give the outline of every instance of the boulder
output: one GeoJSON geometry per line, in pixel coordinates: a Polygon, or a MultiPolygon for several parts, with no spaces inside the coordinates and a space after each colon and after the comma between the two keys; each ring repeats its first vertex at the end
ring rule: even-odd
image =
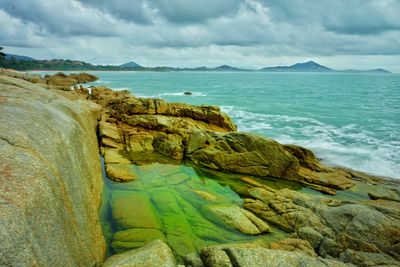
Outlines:
{"type": "Polygon", "coordinates": [[[294,238],[288,238],[271,244],[271,249],[282,250],[288,251],[299,252],[306,254],[310,256],[316,257],[317,255],[314,250],[313,248],[308,241],[300,239],[294,238]]]}
{"type": "Polygon", "coordinates": [[[137,179],[138,176],[135,170],[135,169],[134,165],[126,164],[106,164],[106,169],[107,177],[112,180],[118,182],[128,182],[137,179]]]}
{"type": "Polygon", "coordinates": [[[245,133],[233,132],[223,134],[201,131],[197,131],[192,133],[187,142],[186,157],[199,166],[217,170],[221,170],[264,177],[268,176],[273,177],[296,181],[320,191],[329,194],[335,194],[335,189],[346,189],[352,186],[351,175],[326,167],[319,163],[311,151],[304,148],[293,146],[282,145],[274,140],[245,133]]]}
{"type": "Polygon", "coordinates": [[[30,82],[0,74],[0,193],[0,266],[101,266],[105,255],[105,244],[101,229],[98,210],[100,205],[103,183],[96,135],[97,121],[101,108],[92,102],[80,100],[72,101],[30,82]]]}
{"type": "Polygon", "coordinates": [[[222,219],[226,223],[235,229],[243,233],[248,234],[255,235],[271,231],[267,223],[256,217],[254,214],[235,205],[212,204],[214,205],[207,205],[204,209],[203,213],[206,217],[208,212],[222,219]]]}
{"type": "Polygon", "coordinates": [[[175,260],[171,250],[170,249],[167,244],[166,244],[160,240],[156,240],[140,248],[136,249],[120,254],[112,256],[106,260],[103,266],[106,267],[148,267],[152,266],[163,267],[175,267],[175,260]]]}

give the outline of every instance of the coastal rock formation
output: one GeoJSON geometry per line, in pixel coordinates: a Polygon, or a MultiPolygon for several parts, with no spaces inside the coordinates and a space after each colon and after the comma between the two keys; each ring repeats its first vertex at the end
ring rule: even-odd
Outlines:
{"type": "Polygon", "coordinates": [[[102,146],[108,150],[112,149],[112,153],[122,155],[131,162],[135,163],[135,152],[156,152],[167,157],[177,160],[189,160],[199,166],[219,170],[265,177],[272,177],[295,181],[327,194],[336,194],[335,189],[346,189],[353,186],[352,175],[344,170],[334,169],[321,164],[316,158],[312,152],[304,148],[292,145],[283,145],[270,139],[249,134],[236,132],[236,127],[227,115],[220,111],[218,107],[208,106],[195,106],[179,103],[169,103],[160,99],[137,98],[126,91],[115,92],[105,87],[91,87],[91,93],[83,90],[79,91],[82,96],[103,106],[105,110],[100,123],[100,130],[102,146]]]}
{"type": "Polygon", "coordinates": [[[382,264],[400,264],[400,251],[398,245],[400,241],[400,210],[397,210],[397,217],[386,215],[372,206],[358,204],[347,201],[333,200],[321,197],[312,197],[287,189],[278,190],[258,188],[253,188],[248,191],[251,198],[244,199],[244,207],[272,225],[276,226],[284,231],[294,233],[300,238],[309,241],[319,256],[339,258],[344,261],[353,263],[357,265],[360,263],[359,257],[368,257],[369,264],[363,264],[363,266],[370,266],[382,264]]]}
{"type": "Polygon", "coordinates": [[[173,255],[169,247],[165,243],[160,240],[156,240],[138,249],[132,250],[121,254],[115,255],[107,259],[103,266],[106,267],[148,267],[152,266],[163,267],[175,267],[175,260],[173,255]]]}
{"type": "Polygon", "coordinates": [[[96,135],[97,118],[101,108],[94,103],[82,100],[71,101],[42,87],[14,77],[34,77],[17,73],[7,76],[0,72],[0,220],[0,266],[98,266],[104,261],[105,245],[99,221],[98,210],[100,204],[102,190],[102,179],[96,135]]]}

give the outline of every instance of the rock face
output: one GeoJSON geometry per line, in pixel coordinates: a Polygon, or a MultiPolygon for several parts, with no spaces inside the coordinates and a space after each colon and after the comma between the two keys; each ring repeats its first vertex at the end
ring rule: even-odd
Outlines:
{"type": "Polygon", "coordinates": [[[117,255],[115,255],[107,259],[103,266],[106,267],[152,267],[150,266],[159,267],[176,267],[174,257],[169,247],[165,243],[160,240],[156,240],[138,249],[133,250],[117,255]]]}
{"type": "Polygon", "coordinates": [[[102,190],[102,180],[96,135],[97,118],[100,112],[100,106],[84,100],[71,101],[39,86],[23,80],[0,74],[0,225],[0,266],[99,266],[104,260],[105,246],[99,221],[98,212],[102,190]]]}
{"type": "MultiPolygon", "coordinates": [[[[249,189],[250,198],[245,199],[244,207],[272,225],[276,226],[285,231],[293,233],[303,240],[307,240],[319,256],[339,258],[343,261],[365,266],[372,266],[382,264],[400,264],[400,251],[398,245],[400,241],[400,210],[395,211],[395,216],[387,215],[371,206],[345,201],[334,200],[318,197],[312,197],[287,189],[277,191],[258,188],[249,189]]],[[[280,248],[288,247],[287,241],[286,244],[278,244],[280,248]]]]}

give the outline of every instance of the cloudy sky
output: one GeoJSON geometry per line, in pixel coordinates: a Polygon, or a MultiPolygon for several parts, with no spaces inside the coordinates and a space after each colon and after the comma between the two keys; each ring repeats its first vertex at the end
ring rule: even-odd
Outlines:
{"type": "Polygon", "coordinates": [[[77,59],[98,64],[120,64],[132,60],[144,66],[214,66],[225,64],[241,67],[257,68],[266,66],[283,65],[309,60],[315,60],[322,64],[339,69],[354,68],[364,69],[381,67],[400,73],[400,0],[111,0],[0,0],[0,46],[4,46],[7,53],[28,55],[38,59],[60,58],[77,59]]]}

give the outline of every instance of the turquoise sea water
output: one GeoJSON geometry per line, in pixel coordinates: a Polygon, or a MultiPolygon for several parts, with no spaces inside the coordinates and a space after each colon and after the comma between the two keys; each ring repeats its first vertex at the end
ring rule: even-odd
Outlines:
{"type": "Polygon", "coordinates": [[[162,98],[171,101],[187,102],[193,104],[211,104],[219,106],[232,117],[240,130],[261,134],[275,139],[283,143],[294,143],[311,149],[328,164],[345,166],[371,173],[400,179],[400,75],[364,74],[300,73],[225,72],[92,72],[101,78],[95,85],[103,84],[114,89],[127,89],[137,96],[162,98]],[[184,95],[185,90],[193,92],[191,96],[184,95]]]}

